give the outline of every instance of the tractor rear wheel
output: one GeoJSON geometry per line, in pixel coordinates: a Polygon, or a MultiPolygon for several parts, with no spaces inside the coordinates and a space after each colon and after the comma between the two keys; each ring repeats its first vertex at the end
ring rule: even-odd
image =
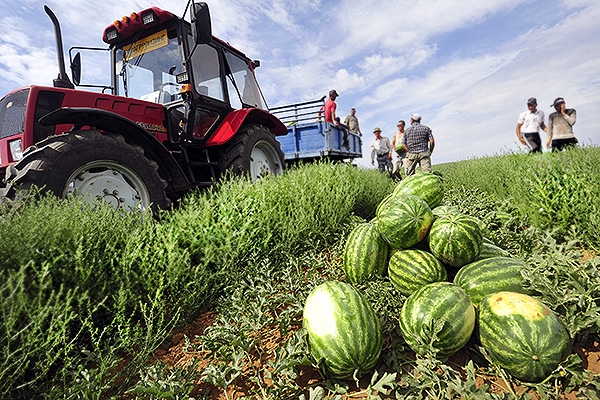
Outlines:
{"type": "Polygon", "coordinates": [[[271,175],[279,175],[284,171],[285,167],[284,155],[282,151],[279,143],[271,132],[264,127],[259,125],[251,125],[242,128],[230,142],[226,144],[220,156],[219,167],[222,173],[229,169],[236,174],[248,174],[253,182],[265,177],[271,175]]]}
{"type": "Polygon", "coordinates": [[[6,177],[7,185],[3,192],[5,196],[14,199],[19,190],[28,190],[34,185],[61,198],[66,198],[73,195],[82,195],[91,201],[98,200],[106,201],[115,208],[122,208],[127,210],[168,208],[170,204],[165,191],[166,183],[157,172],[158,164],[145,157],[143,149],[126,143],[122,136],[105,134],[93,130],[72,132],[67,134],[52,136],[39,143],[32,149],[26,151],[24,158],[7,169],[6,177]]]}

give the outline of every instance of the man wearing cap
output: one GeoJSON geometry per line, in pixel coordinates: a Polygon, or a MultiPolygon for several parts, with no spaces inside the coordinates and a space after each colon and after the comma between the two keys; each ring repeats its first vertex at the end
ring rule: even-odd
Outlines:
{"type": "Polygon", "coordinates": [[[329,123],[337,125],[336,120],[336,116],[335,114],[337,106],[335,102],[336,98],[340,95],[334,90],[330,90],[328,99],[325,103],[325,121],[329,123]]]}
{"type": "Polygon", "coordinates": [[[360,134],[358,135],[362,137],[362,133],[360,129],[359,122],[359,121],[355,114],[356,114],[356,109],[351,107],[349,115],[345,117],[344,124],[348,126],[350,131],[360,134]]]}
{"type": "Polygon", "coordinates": [[[567,109],[565,100],[561,97],[557,97],[551,107],[555,108],[556,111],[550,114],[549,117],[547,129],[547,141],[546,146],[554,151],[560,151],[567,147],[574,147],[578,142],[574,135],[572,126],[576,123],[576,109],[567,109]]]}
{"type": "Polygon", "coordinates": [[[431,172],[431,155],[435,146],[435,141],[430,128],[421,124],[421,115],[417,113],[413,113],[410,120],[411,126],[406,129],[402,139],[402,143],[406,156],[404,159],[404,164],[406,176],[414,175],[417,164],[419,164],[422,172],[431,172]]]}
{"type": "Polygon", "coordinates": [[[386,168],[391,175],[392,170],[392,148],[390,140],[388,138],[381,135],[381,129],[377,127],[372,131],[375,135],[375,139],[371,142],[371,156],[373,166],[376,158],[377,158],[378,164],[378,168],[381,172],[385,172],[386,168]]]}
{"type": "Polygon", "coordinates": [[[544,122],[545,117],[543,111],[537,109],[537,102],[536,98],[532,97],[527,100],[528,111],[525,111],[520,114],[518,120],[516,127],[516,134],[519,140],[523,145],[527,145],[530,149],[530,153],[542,152],[542,146],[539,131],[540,127],[542,130],[547,131],[547,128],[544,122]]]}

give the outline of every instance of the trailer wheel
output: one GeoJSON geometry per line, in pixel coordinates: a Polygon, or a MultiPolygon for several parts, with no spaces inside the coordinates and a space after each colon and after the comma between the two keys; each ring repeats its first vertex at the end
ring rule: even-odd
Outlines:
{"type": "Polygon", "coordinates": [[[243,127],[229,143],[225,145],[220,157],[219,166],[222,173],[229,169],[236,174],[248,174],[253,182],[269,175],[279,175],[284,171],[285,167],[284,155],[280,148],[280,144],[271,132],[264,127],[259,125],[250,125],[252,126],[243,127]]]}
{"type": "Polygon", "coordinates": [[[106,201],[115,208],[122,208],[127,210],[168,208],[170,204],[165,192],[166,183],[157,172],[158,164],[145,157],[142,148],[127,144],[122,136],[103,134],[97,131],[77,131],[62,135],[52,136],[37,144],[35,148],[26,152],[24,158],[7,169],[6,176],[7,185],[4,190],[5,196],[14,199],[19,190],[27,190],[34,186],[40,187],[43,193],[50,192],[61,198],[77,195],[82,195],[91,201],[98,200],[106,201]]]}

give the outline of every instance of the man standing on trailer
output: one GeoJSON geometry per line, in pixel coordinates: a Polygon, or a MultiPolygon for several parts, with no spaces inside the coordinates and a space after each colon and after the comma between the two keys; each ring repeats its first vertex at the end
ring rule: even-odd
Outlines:
{"type": "Polygon", "coordinates": [[[350,113],[349,115],[345,117],[344,124],[348,126],[350,130],[351,131],[359,134],[359,136],[362,136],[362,133],[360,129],[359,122],[358,118],[355,116],[356,112],[356,108],[351,108],[350,113]]]}
{"type": "Polygon", "coordinates": [[[337,106],[335,102],[336,98],[340,96],[339,95],[336,90],[329,90],[329,99],[325,103],[325,121],[329,123],[337,125],[336,119],[336,114],[335,114],[337,106]]]}

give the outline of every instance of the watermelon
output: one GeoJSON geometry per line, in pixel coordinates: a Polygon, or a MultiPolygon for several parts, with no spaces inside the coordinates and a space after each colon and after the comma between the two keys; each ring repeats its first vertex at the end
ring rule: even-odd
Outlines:
{"type": "Polygon", "coordinates": [[[483,236],[483,243],[486,243],[494,245],[496,244],[490,239],[484,235],[483,236]]]}
{"type": "Polygon", "coordinates": [[[374,224],[368,223],[363,223],[356,226],[349,235],[346,242],[343,255],[343,268],[349,283],[356,284],[363,283],[373,276],[381,276],[385,271],[388,258],[388,245],[381,235],[374,224]]]}
{"type": "Polygon", "coordinates": [[[478,257],[482,247],[483,239],[479,225],[475,222],[473,218],[460,213],[458,214],[447,214],[442,216],[435,220],[431,227],[429,234],[429,246],[432,253],[444,263],[454,267],[461,267],[473,261],[478,257]]]}
{"type": "Polygon", "coordinates": [[[455,353],[467,343],[474,329],[476,317],[474,306],[468,294],[460,287],[448,282],[437,282],[423,286],[408,297],[401,310],[400,321],[400,326],[403,337],[412,350],[423,356],[428,355],[429,345],[432,341],[432,327],[439,323],[443,324],[437,335],[437,340],[432,345],[437,351],[437,357],[445,358],[455,353]]]}
{"type": "Polygon", "coordinates": [[[482,244],[481,250],[477,259],[479,260],[487,258],[498,257],[509,257],[509,253],[505,250],[499,247],[494,244],[487,242],[484,236],[484,240],[482,244]]]}
{"type": "Polygon", "coordinates": [[[469,295],[476,307],[484,296],[501,291],[507,291],[523,293],[529,292],[524,287],[524,280],[520,272],[528,266],[522,260],[506,257],[494,257],[475,261],[464,266],[459,270],[454,278],[453,283],[463,288],[469,295]]]}
{"type": "Polygon", "coordinates": [[[325,373],[334,378],[344,379],[352,377],[357,379],[371,370],[379,358],[382,348],[382,334],[379,320],[372,307],[363,295],[351,285],[343,282],[333,281],[326,281],[315,288],[308,296],[305,303],[303,314],[303,327],[307,330],[310,353],[319,364],[323,366],[325,373]]]}
{"type": "Polygon", "coordinates": [[[488,228],[483,221],[476,217],[470,216],[468,217],[470,218],[479,225],[482,235],[485,236],[490,234],[490,232],[488,228]]]}
{"type": "Polygon", "coordinates": [[[441,203],[444,193],[443,187],[441,179],[437,175],[429,173],[418,173],[405,178],[398,184],[393,193],[394,196],[403,195],[415,195],[426,201],[430,208],[435,208],[441,203]]]}
{"type": "Polygon", "coordinates": [[[526,294],[503,291],[489,295],[482,299],[479,306],[479,326],[478,331],[480,342],[489,354],[490,358],[513,376],[521,380],[531,382],[539,382],[548,377],[571,352],[571,340],[568,332],[554,312],[539,300],[526,294]]]}
{"type": "Polygon", "coordinates": [[[389,278],[394,287],[403,294],[408,296],[425,285],[434,282],[445,281],[447,278],[447,273],[445,268],[441,262],[430,253],[425,251],[414,249],[396,251],[390,259],[388,267],[388,272],[389,278]]]}
{"type": "Polygon", "coordinates": [[[419,197],[412,195],[404,195],[400,196],[394,196],[387,200],[384,207],[378,207],[377,216],[377,226],[380,233],[393,249],[399,250],[409,248],[424,239],[433,221],[433,216],[431,210],[425,201],[419,197]]]}
{"type": "Polygon", "coordinates": [[[449,214],[456,214],[461,212],[458,208],[454,206],[441,205],[432,209],[432,212],[434,216],[434,220],[444,215],[449,214]]]}

